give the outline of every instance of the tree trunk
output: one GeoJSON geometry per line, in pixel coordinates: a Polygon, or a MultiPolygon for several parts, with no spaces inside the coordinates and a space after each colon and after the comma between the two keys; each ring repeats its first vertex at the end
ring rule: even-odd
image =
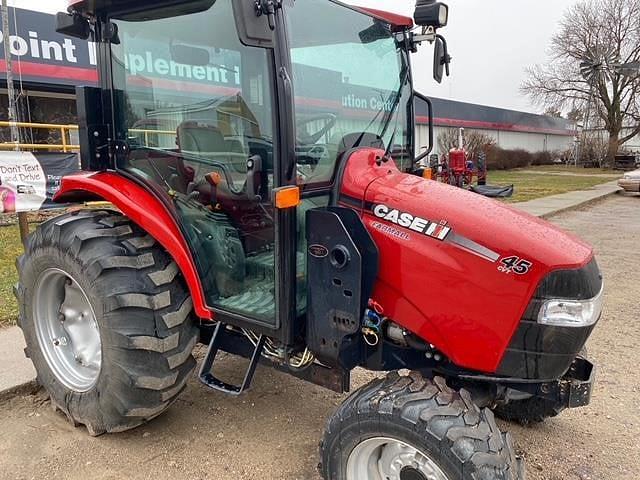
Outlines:
{"type": "Polygon", "coordinates": [[[611,132],[609,138],[607,156],[605,160],[606,166],[613,167],[615,163],[615,157],[618,151],[620,145],[619,138],[619,133],[615,133],[611,132]]]}

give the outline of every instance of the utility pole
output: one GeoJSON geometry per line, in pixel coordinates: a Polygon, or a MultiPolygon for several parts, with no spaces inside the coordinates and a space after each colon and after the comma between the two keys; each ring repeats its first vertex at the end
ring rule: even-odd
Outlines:
{"type": "MultiPolygon", "coordinates": [[[[14,85],[13,76],[11,47],[9,23],[9,12],[7,4],[7,0],[2,0],[1,6],[2,24],[4,50],[6,67],[6,77],[8,96],[8,121],[10,122],[11,142],[15,144],[15,151],[19,151],[20,133],[17,123],[17,102],[14,85]]],[[[24,245],[29,233],[28,217],[26,212],[18,212],[18,221],[21,239],[24,245]]]]}

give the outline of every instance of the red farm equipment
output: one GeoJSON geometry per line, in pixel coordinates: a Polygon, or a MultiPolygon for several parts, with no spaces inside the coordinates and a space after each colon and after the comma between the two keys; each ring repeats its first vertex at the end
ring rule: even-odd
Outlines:
{"type": "Polygon", "coordinates": [[[487,174],[486,155],[483,151],[476,158],[465,149],[464,142],[464,129],[460,128],[459,133],[458,148],[453,148],[447,153],[443,154],[441,158],[434,156],[430,167],[433,177],[441,182],[461,188],[467,188],[473,185],[475,177],[477,180],[477,185],[486,185],[487,174]]]}
{"type": "MultiPolygon", "coordinates": [[[[430,101],[413,90],[410,53],[428,42],[435,46],[435,79],[440,82],[451,61],[439,29],[447,24],[448,6],[433,0],[418,0],[414,19],[330,0],[136,0],[77,0],[58,20],[58,32],[96,42],[100,87],[78,87],[82,173],[64,178],[56,200],[62,203],[101,200],[114,204],[111,210],[80,210],[46,221],[32,234],[18,263],[20,320],[30,356],[54,406],[93,435],[124,431],[152,420],[173,405],[197,366],[192,351],[198,342],[209,346],[197,377],[210,389],[237,396],[249,387],[258,363],[341,393],[350,390],[350,372],[357,367],[391,373],[355,391],[329,420],[320,449],[320,475],[329,480],[423,480],[520,479],[525,474],[508,435],[498,431],[493,415],[522,422],[539,421],[590,401],[593,365],[579,354],[601,315],[603,282],[591,247],[547,223],[461,189],[420,178],[417,167],[432,149],[416,157],[414,103],[430,101]],[[236,386],[218,377],[221,350],[250,360],[243,382],[236,386]],[[392,150],[414,159],[416,167],[407,173],[395,167],[392,150]]],[[[469,175],[464,152],[454,152],[452,166],[457,177],[469,175]]]]}

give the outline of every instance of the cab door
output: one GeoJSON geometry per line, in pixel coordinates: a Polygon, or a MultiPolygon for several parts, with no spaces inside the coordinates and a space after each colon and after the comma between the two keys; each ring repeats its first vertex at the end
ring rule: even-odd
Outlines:
{"type": "MultiPolygon", "coordinates": [[[[117,168],[144,181],[160,195],[176,217],[188,243],[202,280],[208,305],[216,314],[216,318],[238,325],[262,328],[270,333],[279,330],[287,308],[280,304],[291,295],[282,293],[285,288],[294,291],[295,286],[286,285],[287,277],[279,263],[291,265],[285,258],[290,252],[283,243],[295,214],[276,211],[271,200],[273,191],[287,181],[279,172],[282,139],[279,135],[276,75],[277,59],[273,49],[248,46],[239,41],[232,1],[205,2],[198,1],[158,7],[155,11],[145,10],[144,17],[131,10],[115,13],[110,21],[117,26],[117,42],[112,42],[110,53],[116,117],[114,121],[118,139],[128,145],[127,154],[119,158],[117,168]]],[[[289,267],[291,279],[296,272],[289,267]]]]}

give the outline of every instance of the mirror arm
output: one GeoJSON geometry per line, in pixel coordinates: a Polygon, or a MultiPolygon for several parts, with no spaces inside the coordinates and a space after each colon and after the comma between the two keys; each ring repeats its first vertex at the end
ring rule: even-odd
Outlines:
{"type": "Polygon", "coordinates": [[[433,151],[434,143],[433,115],[433,104],[429,98],[419,93],[414,91],[414,96],[422,100],[426,103],[428,107],[429,125],[429,144],[427,150],[414,159],[414,163],[417,164],[429,155],[433,151]]]}
{"type": "Polygon", "coordinates": [[[436,30],[432,27],[423,27],[420,33],[410,32],[409,41],[409,49],[414,53],[418,52],[418,47],[424,42],[433,43],[436,38],[436,30]]]}

